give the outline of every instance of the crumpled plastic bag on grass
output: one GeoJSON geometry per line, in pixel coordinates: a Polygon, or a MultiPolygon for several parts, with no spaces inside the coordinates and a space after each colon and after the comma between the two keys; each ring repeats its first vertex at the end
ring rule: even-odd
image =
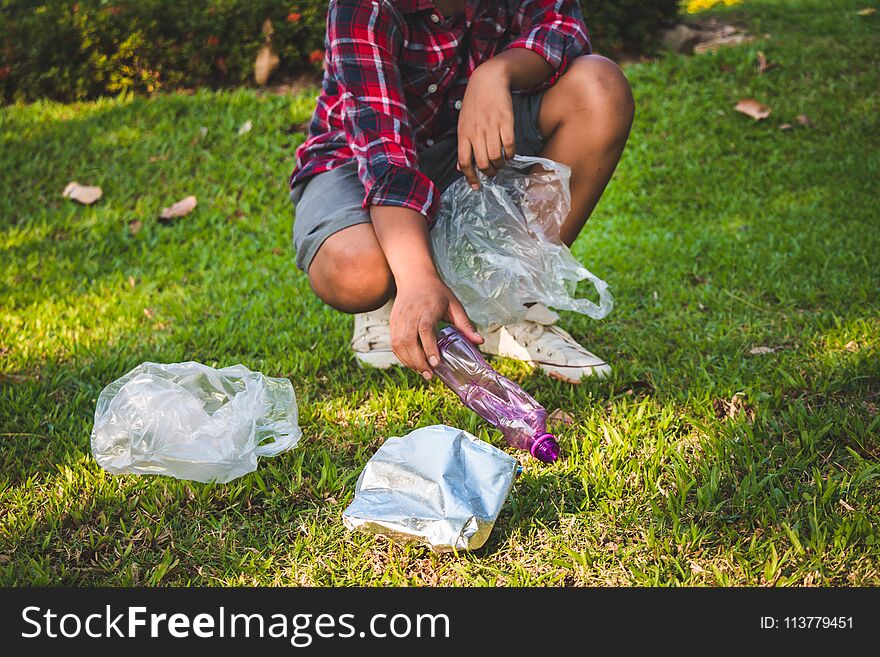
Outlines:
{"type": "Polygon", "coordinates": [[[613,308],[613,300],[606,283],[594,275],[575,259],[560,237],[560,228],[571,207],[569,183],[570,169],[566,166],[544,158],[515,156],[491,179],[480,174],[481,188],[475,192],[463,178],[455,182],[443,193],[440,211],[431,232],[431,243],[435,261],[442,278],[458,296],[472,320],[481,325],[510,323],[522,319],[528,310],[525,304],[535,302],[561,310],[572,310],[600,320],[613,308]],[[577,285],[582,279],[593,283],[599,298],[598,302],[574,296],[577,285]],[[532,165],[541,165],[541,170],[530,172],[532,165]]]}
{"type": "Polygon", "coordinates": [[[217,369],[194,362],[162,364],[148,362],[140,365],[105,388],[98,397],[91,443],[93,455],[100,466],[112,473],[158,474],[204,482],[228,482],[256,469],[258,456],[274,456],[295,447],[300,438],[295,394],[290,380],[266,377],[241,365],[217,369]]]}
{"type": "Polygon", "coordinates": [[[367,463],[356,484],[354,500],[343,513],[343,522],[350,529],[358,529],[384,535],[401,541],[426,544],[436,552],[477,549],[485,543],[512,486],[518,462],[500,450],[463,430],[443,425],[434,425],[415,430],[403,437],[390,437],[367,463]]]}

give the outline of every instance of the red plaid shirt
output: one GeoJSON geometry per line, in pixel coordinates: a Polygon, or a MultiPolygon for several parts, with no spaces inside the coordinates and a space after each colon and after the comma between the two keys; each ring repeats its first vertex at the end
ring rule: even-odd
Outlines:
{"type": "Polygon", "coordinates": [[[328,13],[325,68],[322,89],[309,129],[309,138],[296,151],[296,166],[290,180],[290,186],[318,173],[327,171],[355,158],[365,191],[363,206],[386,205],[412,208],[432,221],[439,207],[439,193],[432,181],[418,170],[418,150],[456,132],[458,116],[467,80],[476,67],[498,53],[511,48],[526,48],[539,54],[553,66],[555,73],[541,85],[521,92],[533,92],[552,85],[573,58],[590,53],[590,43],[577,0],[469,0],[465,11],[444,19],[431,0],[331,0],[328,13]]]}

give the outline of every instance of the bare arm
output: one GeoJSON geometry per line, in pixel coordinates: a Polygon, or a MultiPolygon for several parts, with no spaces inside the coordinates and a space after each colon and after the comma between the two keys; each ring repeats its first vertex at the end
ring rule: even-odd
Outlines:
{"type": "Polygon", "coordinates": [[[522,48],[516,48],[501,52],[476,68],[469,79],[464,98],[458,125],[459,168],[474,189],[480,188],[476,170],[478,169],[488,176],[494,176],[503,165],[505,159],[511,158],[515,153],[514,122],[511,91],[536,86],[548,78],[555,70],[546,60],[535,52],[522,48]]]}
{"type": "Polygon", "coordinates": [[[392,348],[403,363],[421,374],[426,380],[431,378],[431,367],[439,363],[439,354],[435,334],[438,322],[442,319],[455,325],[471,341],[478,344],[483,341],[472,325],[459,301],[439,277],[433,262],[429,246],[428,227],[424,217],[416,211],[403,207],[373,205],[370,209],[373,226],[378,240],[394,277],[397,291],[391,317],[392,348]]]}

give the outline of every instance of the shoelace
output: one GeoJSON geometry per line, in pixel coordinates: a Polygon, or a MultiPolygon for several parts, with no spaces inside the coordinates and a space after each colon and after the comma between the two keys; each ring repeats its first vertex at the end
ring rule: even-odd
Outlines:
{"type": "Polygon", "coordinates": [[[363,339],[371,346],[375,347],[386,343],[390,344],[389,338],[390,332],[390,324],[386,317],[369,313],[362,313],[358,319],[358,331],[353,340],[353,342],[363,339]]]}
{"type": "Polygon", "coordinates": [[[516,341],[526,347],[534,346],[542,353],[551,358],[557,355],[566,348],[581,354],[583,350],[572,339],[554,326],[541,324],[533,321],[523,320],[506,328],[516,341]]]}

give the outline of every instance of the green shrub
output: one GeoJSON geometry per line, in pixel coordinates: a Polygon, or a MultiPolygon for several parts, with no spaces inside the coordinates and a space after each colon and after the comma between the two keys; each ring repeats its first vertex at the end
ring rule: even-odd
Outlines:
{"type": "Polygon", "coordinates": [[[611,54],[624,50],[634,53],[643,53],[650,49],[659,29],[675,23],[679,10],[679,0],[581,0],[585,21],[588,27],[594,48],[602,53],[611,54]]]}
{"type": "MultiPolygon", "coordinates": [[[[165,88],[240,85],[252,80],[254,59],[264,40],[263,26],[267,19],[271,21],[273,46],[281,61],[281,71],[289,72],[306,67],[321,67],[327,2],[315,0],[98,0],[62,1],[0,0],[0,93],[4,101],[46,98],[74,100],[127,91],[148,93],[165,88]]],[[[588,0],[582,4],[595,44],[604,53],[625,47],[635,50],[644,49],[657,26],[674,18],[678,0],[588,0]]]]}

